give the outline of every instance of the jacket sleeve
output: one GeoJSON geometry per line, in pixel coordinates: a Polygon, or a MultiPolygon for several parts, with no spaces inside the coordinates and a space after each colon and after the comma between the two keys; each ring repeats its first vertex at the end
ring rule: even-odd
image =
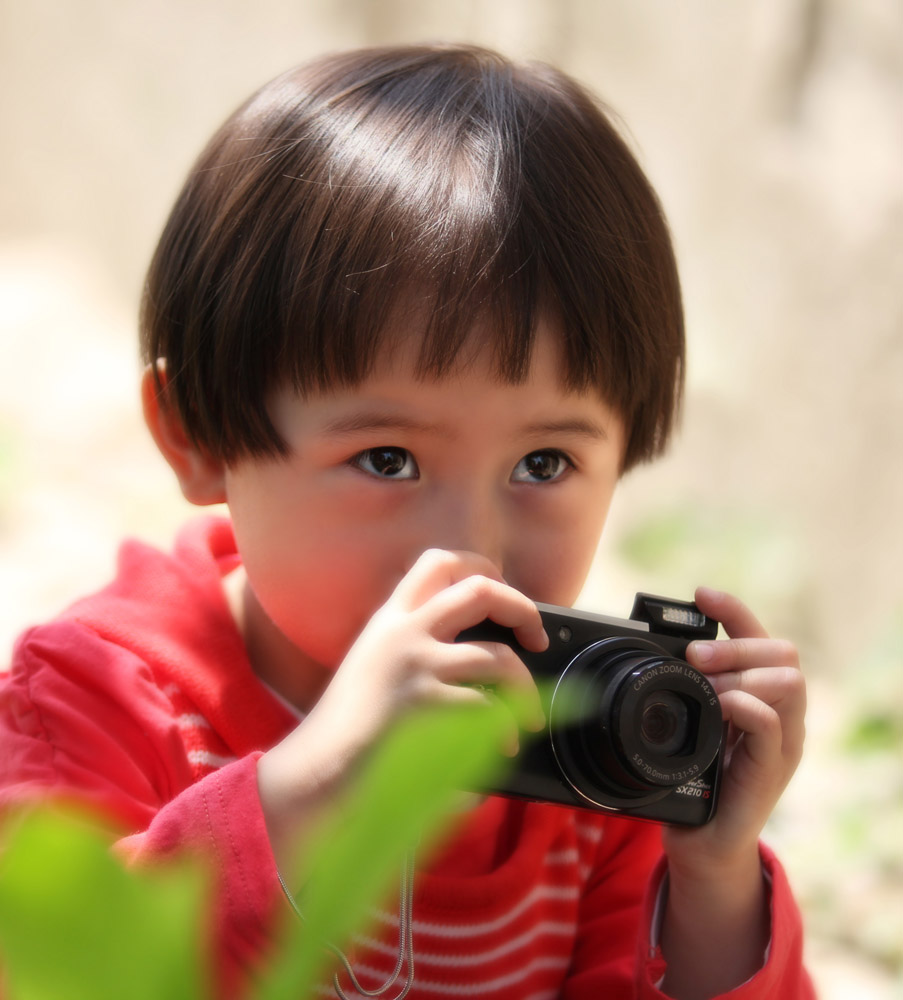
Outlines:
{"type": "MultiPolygon", "coordinates": [[[[815,1000],[814,988],[803,963],[803,934],[802,919],[785,872],[773,852],[765,844],[760,844],[760,853],[764,875],[770,888],[771,937],[759,971],[747,981],[713,1000],[815,1000]]],[[[666,963],[655,940],[657,936],[656,903],[660,894],[665,865],[660,863],[651,881],[640,928],[645,932],[639,941],[638,962],[638,997],[642,1000],[669,1000],[657,987],[666,970],[666,963]]]]}
{"type": "Polygon", "coordinates": [[[257,791],[256,768],[260,753],[251,753],[196,781],[169,704],[145,665],[126,650],[92,640],[66,645],[66,657],[60,656],[52,633],[45,628],[25,636],[18,645],[10,673],[0,676],[0,810],[38,801],[69,801],[90,807],[120,836],[114,849],[131,864],[150,865],[187,852],[195,854],[213,871],[213,937],[220,979],[216,995],[234,996],[239,987],[240,971],[265,949],[268,929],[282,898],[257,791]],[[108,658],[100,671],[98,657],[108,658]]]}
{"type": "MultiPolygon", "coordinates": [[[[712,1000],[815,1000],[814,988],[803,964],[803,940],[802,919],[783,868],[772,851],[762,843],[760,850],[763,872],[770,888],[771,937],[759,971],[747,981],[712,1000]]],[[[638,979],[637,994],[639,1000],[669,1000],[658,987],[666,970],[666,963],[657,942],[659,901],[662,896],[665,864],[663,859],[658,865],[648,886],[643,913],[637,958],[638,979]]]]}
{"type": "Polygon", "coordinates": [[[257,790],[256,768],[260,753],[252,753],[190,786],[158,811],[145,831],[125,837],[116,844],[116,851],[134,865],[152,865],[170,857],[194,853],[212,868],[213,924],[209,929],[218,945],[220,981],[218,995],[237,996],[247,971],[254,968],[267,951],[270,941],[268,932],[283,901],[257,790]]]}
{"type": "MultiPolygon", "coordinates": [[[[619,830],[606,832],[595,871],[584,900],[574,965],[564,992],[564,1000],[597,1000],[601,996],[623,1000],[671,1000],[659,987],[667,966],[657,943],[659,906],[666,867],[657,828],[651,825],[622,821],[619,830]]],[[[763,845],[760,849],[764,873],[771,886],[771,939],[761,967],[750,980],[712,1000],[815,1000],[814,989],[804,967],[802,921],[785,873],[772,851],[763,845]]]]}

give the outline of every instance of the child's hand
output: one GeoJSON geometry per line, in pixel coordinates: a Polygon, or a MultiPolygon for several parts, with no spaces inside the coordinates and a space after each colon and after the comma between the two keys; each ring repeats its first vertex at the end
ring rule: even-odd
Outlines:
{"type": "MultiPolygon", "coordinates": [[[[489,695],[480,686],[497,686],[517,692],[529,728],[541,729],[545,723],[538,693],[529,669],[511,648],[504,643],[455,641],[460,632],[488,618],[511,629],[523,647],[537,652],[549,645],[538,609],[526,596],[506,585],[491,561],[472,553],[429,550],[420,557],[383,606],[377,610],[350,649],[319,701],[301,724],[258,762],[258,787],[270,837],[281,867],[286,863],[285,844],[297,844],[299,835],[320,810],[328,809],[356,764],[400,716],[419,705],[484,701],[489,695]]],[[[503,751],[516,754],[518,728],[513,717],[503,751]]]]}
{"type": "MultiPolygon", "coordinates": [[[[536,604],[506,584],[490,561],[476,554],[432,549],[424,553],[397,586],[390,598],[373,616],[352,647],[314,711],[337,714],[346,730],[355,729],[360,747],[368,746],[400,715],[418,704],[476,702],[487,699],[486,686],[509,688],[521,696],[532,728],[541,729],[544,720],[536,687],[528,668],[511,648],[500,642],[455,642],[460,632],[488,618],[512,629],[519,642],[529,650],[542,651],[549,644],[536,604]]],[[[511,755],[517,750],[517,728],[513,721],[506,748],[511,755]]]]}
{"type": "Polygon", "coordinates": [[[800,761],[803,746],[806,693],[796,648],[786,640],[772,639],[749,610],[732,596],[700,588],[695,599],[702,612],[721,622],[730,640],[691,643],[686,654],[690,663],[708,676],[720,699],[724,718],[730,725],[720,799],[714,820],[695,830],[667,830],[666,848],[673,865],[704,868],[729,862],[754,848],[766,821],[800,761]]]}
{"type": "Polygon", "coordinates": [[[758,853],[758,839],[763,826],[799,763],[804,739],[805,687],[795,647],[789,642],[770,638],[748,608],[731,596],[699,588],[695,602],[703,613],[721,622],[729,637],[728,641],[692,642],[686,654],[690,663],[708,676],[720,698],[724,719],[730,723],[720,797],[715,817],[708,825],[692,829],[671,827],[663,829],[663,843],[668,856],[669,892],[661,943],[668,963],[664,991],[677,998],[709,997],[737,986],[760,968],[770,931],[768,904],[758,853]]]}

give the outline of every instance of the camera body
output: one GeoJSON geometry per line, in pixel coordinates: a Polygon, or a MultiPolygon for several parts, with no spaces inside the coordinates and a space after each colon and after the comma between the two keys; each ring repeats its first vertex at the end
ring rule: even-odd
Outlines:
{"type": "Polygon", "coordinates": [[[514,649],[529,668],[539,688],[547,721],[545,730],[522,740],[522,748],[493,793],[677,825],[698,826],[710,820],[715,812],[721,769],[721,749],[725,729],[717,696],[707,679],[683,658],[690,640],[716,638],[719,623],[705,617],[693,603],[638,593],[630,619],[625,620],[547,605],[538,605],[551,645],[540,654],[519,646],[511,631],[488,621],[461,634],[459,640],[503,641],[514,649]]]}

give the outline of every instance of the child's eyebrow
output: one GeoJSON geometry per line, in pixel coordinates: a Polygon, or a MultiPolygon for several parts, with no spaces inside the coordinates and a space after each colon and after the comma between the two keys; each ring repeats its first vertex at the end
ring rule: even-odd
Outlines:
{"type": "MultiPolygon", "coordinates": [[[[374,412],[361,412],[339,417],[328,422],[323,428],[323,432],[329,435],[341,436],[363,432],[396,431],[440,434],[447,437],[454,437],[454,431],[442,425],[397,414],[374,412]]],[[[523,435],[533,437],[562,434],[589,438],[595,440],[607,440],[609,435],[602,425],[589,419],[574,418],[530,423],[519,430],[523,435]]]]}
{"type": "Polygon", "coordinates": [[[364,431],[389,431],[426,432],[442,430],[438,425],[397,414],[374,412],[361,412],[339,417],[328,422],[323,428],[324,433],[338,436],[352,434],[364,431]]]}
{"type": "Polygon", "coordinates": [[[525,428],[525,432],[532,435],[557,434],[564,434],[599,439],[607,439],[609,435],[607,431],[602,425],[591,420],[579,418],[581,419],[564,419],[555,421],[541,422],[529,425],[525,428]]]}

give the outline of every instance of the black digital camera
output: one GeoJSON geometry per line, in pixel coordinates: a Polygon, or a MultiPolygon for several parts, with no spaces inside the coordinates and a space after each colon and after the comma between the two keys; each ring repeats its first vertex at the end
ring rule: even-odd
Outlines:
{"type": "Polygon", "coordinates": [[[547,719],[545,731],[522,740],[522,748],[494,793],[678,825],[700,826],[714,816],[719,784],[724,727],[718,697],[707,679],[683,658],[690,640],[716,638],[718,623],[704,616],[694,604],[638,593],[629,621],[542,604],[538,605],[551,645],[542,653],[529,652],[519,645],[510,630],[487,621],[461,634],[458,641],[479,640],[502,641],[513,647],[537,681],[547,719]]]}

